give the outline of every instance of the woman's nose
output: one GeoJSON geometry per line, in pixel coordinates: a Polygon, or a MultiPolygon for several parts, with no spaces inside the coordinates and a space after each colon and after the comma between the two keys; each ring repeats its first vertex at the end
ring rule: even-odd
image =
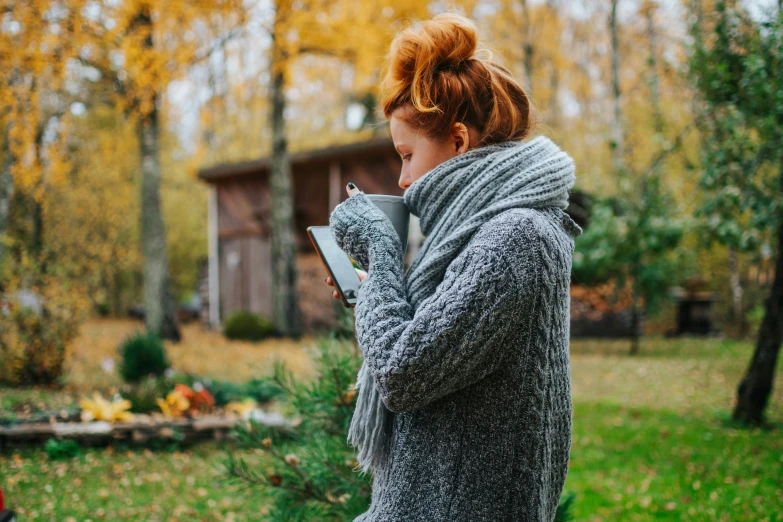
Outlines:
{"type": "Polygon", "coordinates": [[[411,183],[407,177],[401,177],[398,184],[400,188],[404,190],[408,188],[409,187],[411,183]]]}

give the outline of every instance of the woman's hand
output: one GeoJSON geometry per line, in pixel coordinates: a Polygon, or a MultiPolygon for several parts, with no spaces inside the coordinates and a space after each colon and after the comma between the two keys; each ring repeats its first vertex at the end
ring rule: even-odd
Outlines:
{"type": "Polygon", "coordinates": [[[349,197],[334,208],[331,213],[329,219],[330,229],[337,245],[350,257],[357,261],[361,269],[368,270],[373,247],[378,244],[394,249],[394,242],[401,251],[400,239],[390,219],[362,192],[357,189],[353,183],[349,183],[347,189],[349,197]]]}
{"type": "MultiPolygon", "coordinates": [[[[350,198],[361,192],[353,183],[349,183],[346,189],[350,198]]],[[[361,283],[367,276],[367,272],[361,269],[355,268],[358,275],[361,283]]],[[[325,280],[328,285],[334,287],[334,283],[330,276],[327,276],[325,280]]],[[[332,294],[335,299],[340,299],[339,291],[335,289],[332,294]]]]}
{"type": "MultiPolygon", "coordinates": [[[[367,276],[367,272],[357,268],[355,268],[358,276],[359,276],[360,282],[364,280],[367,276]]],[[[327,276],[325,280],[328,286],[335,286],[333,281],[330,276],[327,276]]],[[[335,299],[340,299],[339,291],[335,289],[332,294],[335,299]]]]}

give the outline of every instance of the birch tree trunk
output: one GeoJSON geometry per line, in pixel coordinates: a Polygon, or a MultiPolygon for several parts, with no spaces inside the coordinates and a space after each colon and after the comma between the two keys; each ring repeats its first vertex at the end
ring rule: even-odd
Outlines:
{"type": "Polygon", "coordinates": [[[282,38],[276,31],[272,36],[272,90],[271,94],[272,158],[272,166],[269,180],[270,194],[270,222],[272,275],[272,320],[277,330],[281,335],[297,338],[302,334],[302,324],[296,291],[296,243],[294,215],[294,199],[291,166],[287,146],[284,117],[285,105],[285,88],[284,64],[285,56],[280,52],[276,38],[282,38]]]}
{"type": "Polygon", "coordinates": [[[163,338],[178,342],[181,338],[176,312],[176,301],[173,291],[168,262],[165,229],[160,200],[161,169],[159,154],[159,125],[157,109],[153,108],[149,114],[139,119],[137,126],[142,170],[141,189],[141,231],[145,300],[145,324],[147,329],[156,333],[163,338]]]}
{"type": "MultiPolygon", "coordinates": [[[[182,339],[177,319],[177,305],[173,290],[167,255],[166,235],[160,200],[161,170],[160,157],[160,133],[156,94],[151,101],[152,107],[148,114],[139,115],[136,129],[138,137],[142,173],[141,184],[141,239],[142,245],[145,300],[145,324],[147,329],[156,333],[163,338],[177,342],[182,339]]],[[[150,26],[142,45],[148,48],[153,48],[152,31],[152,19],[150,11],[141,11],[137,19],[138,23],[150,26]]]]}
{"type": "Polygon", "coordinates": [[[613,101],[614,115],[612,122],[611,132],[612,138],[612,163],[614,172],[619,175],[624,171],[623,154],[624,145],[623,120],[621,101],[621,94],[619,74],[619,43],[617,17],[617,8],[618,0],[612,0],[609,21],[612,54],[611,59],[613,101]]]}

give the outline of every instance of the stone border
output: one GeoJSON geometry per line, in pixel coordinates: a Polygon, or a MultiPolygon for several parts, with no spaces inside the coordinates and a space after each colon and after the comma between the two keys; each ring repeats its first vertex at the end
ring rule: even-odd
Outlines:
{"type": "MultiPolygon", "coordinates": [[[[118,441],[124,441],[133,444],[142,444],[152,439],[177,440],[182,437],[181,442],[186,445],[199,440],[222,440],[237,423],[250,421],[237,415],[208,415],[190,418],[168,418],[137,414],[132,422],[109,422],[105,421],[29,423],[4,428],[0,426],[0,451],[6,451],[14,448],[40,444],[51,438],[77,440],[82,446],[99,446],[118,441]]],[[[288,421],[279,416],[261,413],[252,416],[253,420],[270,426],[292,426],[288,421]]]]}

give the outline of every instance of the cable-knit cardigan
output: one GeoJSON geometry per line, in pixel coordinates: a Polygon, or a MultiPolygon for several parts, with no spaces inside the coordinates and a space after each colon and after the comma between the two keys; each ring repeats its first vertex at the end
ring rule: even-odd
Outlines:
{"type": "MultiPolygon", "coordinates": [[[[581,230],[562,209],[552,208],[512,208],[483,223],[449,267],[436,293],[419,307],[413,319],[406,313],[402,257],[392,241],[366,241],[368,277],[362,282],[363,306],[355,310],[357,337],[387,407],[396,413],[390,459],[385,467],[375,470],[370,509],[353,522],[552,522],[567,474],[571,440],[572,413],[569,356],[569,288],[574,240],[581,230]],[[400,330],[405,325],[401,338],[391,339],[387,332],[400,330]]],[[[358,199],[345,223],[332,223],[333,227],[371,227],[358,199]]]]}

